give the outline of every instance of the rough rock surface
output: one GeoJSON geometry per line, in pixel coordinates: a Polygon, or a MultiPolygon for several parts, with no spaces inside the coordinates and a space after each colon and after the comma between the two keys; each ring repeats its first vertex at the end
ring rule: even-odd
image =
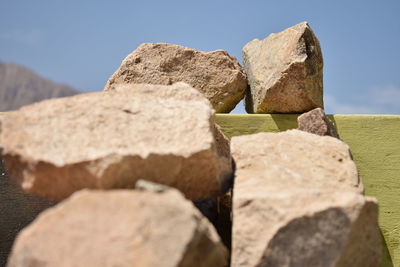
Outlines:
{"type": "Polygon", "coordinates": [[[97,266],[136,266],[151,267],[155,266],[176,267],[208,266],[225,267],[227,259],[227,250],[221,243],[218,236],[213,228],[203,216],[196,210],[194,206],[175,190],[169,190],[160,193],[130,190],[91,191],[84,190],[75,194],[65,201],[41,214],[31,225],[23,230],[18,236],[8,263],[8,267],[37,266],[97,266]]]}
{"type": "Polygon", "coordinates": [[[322,136],[331,136],[336,138],[340,138],[332,121],[325,115],[324,111],[320,108],[316,108],[299,116],[297,119],[298,125],[299,130],[315,134],[322,136]]]}
{"type": "Polygon", "coordinates": [[[247,44],[243,49],[243,58],[244,66],[249,82],[251,88],[246,95],[246,110],[250,113],[299,113],[306,112],[314,108],[319,107],[323,108],[323,60],[320,45],[318,40],[309,26],[305,21],[279,33],[269,35],[266,39],[262,40],[255,39],[247,44]]]}
{"type": "Polygon", "coordinates": [[[232,262],[231,267],[266,266],[378,266],[382,251],[380,234],[377,221],[378,209],[376,200],[362,195],[362,189],[354,162],[351,160],[348,146],[339,140],[328,136],[323,137],[296,130],[279,133],[263,133],[232,138],[232,155],[236,163],[235,183],[233,197],[232,262]]]}
{"type": "Polygon", "coordinates": [[[209,52],[203,52],[182,46],[162,43],[144,43],[124,59],[121,65],[110,78],[105,86],[104,90],[110,90],[116,85],[122,83],[136,83],[159,84],[168,85],[173,83],[182,81],[187,83],[199,90],[209,99],[216,112],[229,113],[244,96],[247,85],[247,80],[243,70],[236,58],[230,56],[226,51],[220,50],[209,52]]]}
{"type": "MultiPolygon", "coordinates": [[[[7,113],[1,120],[0,147],[4,147],[4,159],[12,178],[21,184],[26,191],[54,200],[61,200],[78,190],[84,188],[133,188],[137,180],[142,178],[177,188],[192,200],[214,197],[226,191],[232,177],[231,157],[220,149],[228,145],[216,143],[214,120],[214,112],[209,102],[201,93],[184,83],[177,83],[169,86],[155,85],[118,85],[112,91],[84,94],[68,98],[49,100],[22,108],[18,111],[7,113]]],[[[227,139],[217,136],[219,143],[227,139]]]]}

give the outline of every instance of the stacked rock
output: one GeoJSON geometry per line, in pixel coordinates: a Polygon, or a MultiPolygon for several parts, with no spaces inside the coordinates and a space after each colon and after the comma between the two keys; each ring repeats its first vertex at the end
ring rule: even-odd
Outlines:
{"type": "Polygon", "coordinates": [[[381,239],[377,221],[378,207],[376,200],[363,195],[363,187],[348,146],[340,140],[333,123],[323,113],[322,55],[318,40],[307,23],[301,23],[277,34],[272,34],[262,41],[253,40],[243,48],[244,68],[225,51],[203,52],[181,46],[166,44],[143,44],[127,57],[107,82],[104,91],[45,101],[25,107],[0,117],[0,146],[8,173],[25,191],[59,203],[40,214],[36,220],[17,235],[7,267],[38,266],[169,266],[173,267],[208,266],[219,267],[232,266],[378,266],[381,254],[381,239]],[[305,113],[298,118],[299,129],[280,133],[263,133],[234,137],[229,141],[214,121],[214,112],[230,112],[245,96],[248,113],[305,113]]]}
{"type": "Polygon", "coordinates": [[[228,254],[213,226],[198,211],[190,201],[216,197],[225,193],[232,183],[232,165],[228,140],[214,123],[214,111],[210,103],[199,91],[184,83],[176,83],[172,85],[131,84],[119,84],[109,91],[83,94],[71,97],[44,101],[7,114],[1,118],[2,129],[0,138],[5,164],[10,176],[26,191],[56,201],[65,200],[42,214],[17,237],[7,266],[200,266],[227,266],[228,254]],[[155,182],[178,189],[181,193],[172,188],[165,192],[138,192],[132,190],[139,179],[155,182]],[[102,190],[73,193],[83,189],[102,190]]]}

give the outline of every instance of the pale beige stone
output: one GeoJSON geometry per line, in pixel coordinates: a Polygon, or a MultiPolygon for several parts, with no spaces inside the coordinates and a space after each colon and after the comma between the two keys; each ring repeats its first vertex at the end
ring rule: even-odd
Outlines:
{"type": "MultiPolygon", "coordinates": [[[[217,148],[227,146],[216,142],[214,120],[214,112],[209,102],[200,92],[184,83],[177,83],[169,86],[155,85],[119,85],[110,91],[84,94],[72,97],[41,102],[7,114],[1,118],[2,130],[0,137],[0,145],[4,150],[4,159],[12,178],[21,184],[26,191],[54,200],[64,199],[74,192],[83,188],[133,188],[138,179],[144,179],[178,188],[189,198],[193,200],[214,197],[222,193],[231,182],[232,172],[230,155],[224,154],[217,148]]],[[[218,137],[219,143],[228,140],[218,137]]]]}
{"type": "Polygon", "coordinates": [[[324,266],[350,266],[354,267],[371,266],[378,266],[381,256],[382,246],[378,223],[378,206],[376,200],[362,195],[362,186],[359,180],[355,164],[351,159],[348,146],[339,140],[328,136],[320,136],[296,130],[279,133],[261,133],[247,136],[233,137],[231,143],[232,155],[236,164],[235,181],[233,197],[232,261],[230,265],[234,267],[263,266],[324,266]]]}
{"type": "Polygon", "coordinates": [[[174,267],[210,266],[225,267],[227,260],[227,251],[210,223],[199,213],[195,207],[174,189],[158,193],[146,191],[124,190],[96,191],[84,190],[76,193],[66,200],[43,213],[29,226],[20,233],[15,243],[7,267],[13,267],[36,266],[34,267],[51,266],[68,267],[72,266],[99,267],[107,266],[174,267]]]}
{"type": "MultiPolygon", "coordinates": [[[[291,130],[286,132],[276,133],[261,133],[249,135],[233,137],[231,142],[231,152],[236,164],[236,171],[235,176],[240,178],[241,166],[250,168],[258,173],[262,177],[268,177],[279,182],[283,186],[297,186],[301,187],[308,184],[321,187],[328,187],[331,185],[337,188],[351,189],[356,192],[363,193],[363,186],[359,178],[358,172],[355,164],[351,157],[349,146],[338,139],[327,136],[319,136],[298,130],[291,130]],[[286,177],[292,177],[292,179],[286,179],[286,177]]],[[[249,170],[244,169],[245,173],[249,170]]]]}
{"type": "Polygon", "coordinates": [[[323,108],[323,58],[319,42],[307,22],[302,22],[279,33],[272,34],[263,40],[256,39],[248,43],[243,49],[243,58],[244,66],[249,82],[251,88],[246,95],[246,110],[250,113],[300,113],[305,112],[317,107],[323,108]]]}
{"type": "Polygon", "coordinates": [[[229,55],[226,51],[220,50],[209,52],[204,52],[182,46],[162,43],[144,43],[124,59],[121,65],[109,79],[104,90],[110,90],[116,85],[122,83],[140,83],[169,85],[175,82],[186,82],[203,93],[210,101],[216,112],[229,113],[244,96],[247,85],[247,80],[243,70],[236,58],[229,55]]]}
{"type": "Polygon", "coordinates": [[[298,125],[298,129],[307,132],[315,134],[322,136],[331,136],[337,138],[339,138],[336,128],[333,122],[325,115],[324,111],[320,108],[316,108],[299,116],[297,119],[298,125]]]}

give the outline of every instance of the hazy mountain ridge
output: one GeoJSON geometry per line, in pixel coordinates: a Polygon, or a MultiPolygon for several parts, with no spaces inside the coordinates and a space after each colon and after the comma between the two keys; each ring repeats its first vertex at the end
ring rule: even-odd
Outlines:
{"type": "Polygon", "coordinates": [[[80,93],[78,91],[67,85],[59,83],[56,83],[40,76],[27,68],[16,64],[10,63],[0,62],[0,112],[17,109],[24,105],[30,104],[36,102],[46,99],[69,96],[80,93]]]}

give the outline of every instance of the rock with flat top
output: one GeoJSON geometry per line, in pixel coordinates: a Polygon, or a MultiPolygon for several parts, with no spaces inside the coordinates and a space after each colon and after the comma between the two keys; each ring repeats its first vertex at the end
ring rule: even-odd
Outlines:
{"type": "Polygon", "coordinates": [[[67,267],[71,266],[102,267],[112,266],[175,267],[210,266],[225,267],[227,262],[227,250],[222,244],[212,225],[201,215],[199,211],[176,190],[167,190],[159,193],[146,191],[126,190],[112,190],[108,191],[82,190],[56,206],[44,212],[30,225],[20,233],[13,247],[7,267],[15,267],[34,266],[38,267],[51,266],[67,267]]]}
{"type": "Polygon", "coordinates": [[[0,135],[0,146],[4,149],[3,154],[10,176],[27,191],[52,200],[62,200],[81,188],[109,189],[114,188],[133,188],[137,180],[142,179],[174,187],[180,190],[191,200],[203,199],[217,196],[226,191],[231,183],[232,168],[230,155],[223,151],[229,144],[219,144],[228,140],[221,137],[214,124],[214,111],[206,98],[197,90],[184,83],[178,83],[169,86],[157,85],[140,85],[126,84],[115,86],[114,90],[79,95],[67,98],[44,101],[7,114],[1,118],[2,131],[0,135]]]}
{"type": "Polygon", "coordinates": [[[162,43],[144,43],[124,59],[121,65],[109,79],[104,90],[112,90],[117,84],[126,83],[130,84],[135,83],[159,84],[168,85],[177,82],[186,82],[203,93],[210,101],[216,112],[223,113],[229,113],[244,96],[247,85],[247,79],[245,74],[237,59],[229,55],[226,51],[220,50],[209,52],[204,52],[182,46],[162,43]]]}
{"type": "Polygon", "coordinates": [[[243,49],[243,58],[244,66],[249,82],[251,88],[246,96],[246,111],[250,113],[302,113],[318,107],[323,108],[323,58],[319,42],[307,22],[302,22],[279,33],[272,34],[263,40],[256,39],[248,43],[243,49]]]}
{"type": "Polygon", "coordinates": [[[299,130],[311,133],[322,136],[331,136],[336,138],[340,138],[332,121],[325,115],[324,111],[320,108],[316,108],[299,116],[297,119],[298,125],[299,130]]]}
{"type": "Polygon", "coordinates": [[[378,223],[378,205],[376,199],[363,196],[361,183],[358,178],[356,167],[351,159],[348,146],[339,140],[328,136],[320,136],[296,130],[279,133],[261,133],[247,136],[233,137],[231,143],[232,155],[236,163],[235,182],[233,194],[232,267],[279,266],[351,266],[355,267],[370,266],[379,266],[382,248],[381,239],[378,223]]]}

